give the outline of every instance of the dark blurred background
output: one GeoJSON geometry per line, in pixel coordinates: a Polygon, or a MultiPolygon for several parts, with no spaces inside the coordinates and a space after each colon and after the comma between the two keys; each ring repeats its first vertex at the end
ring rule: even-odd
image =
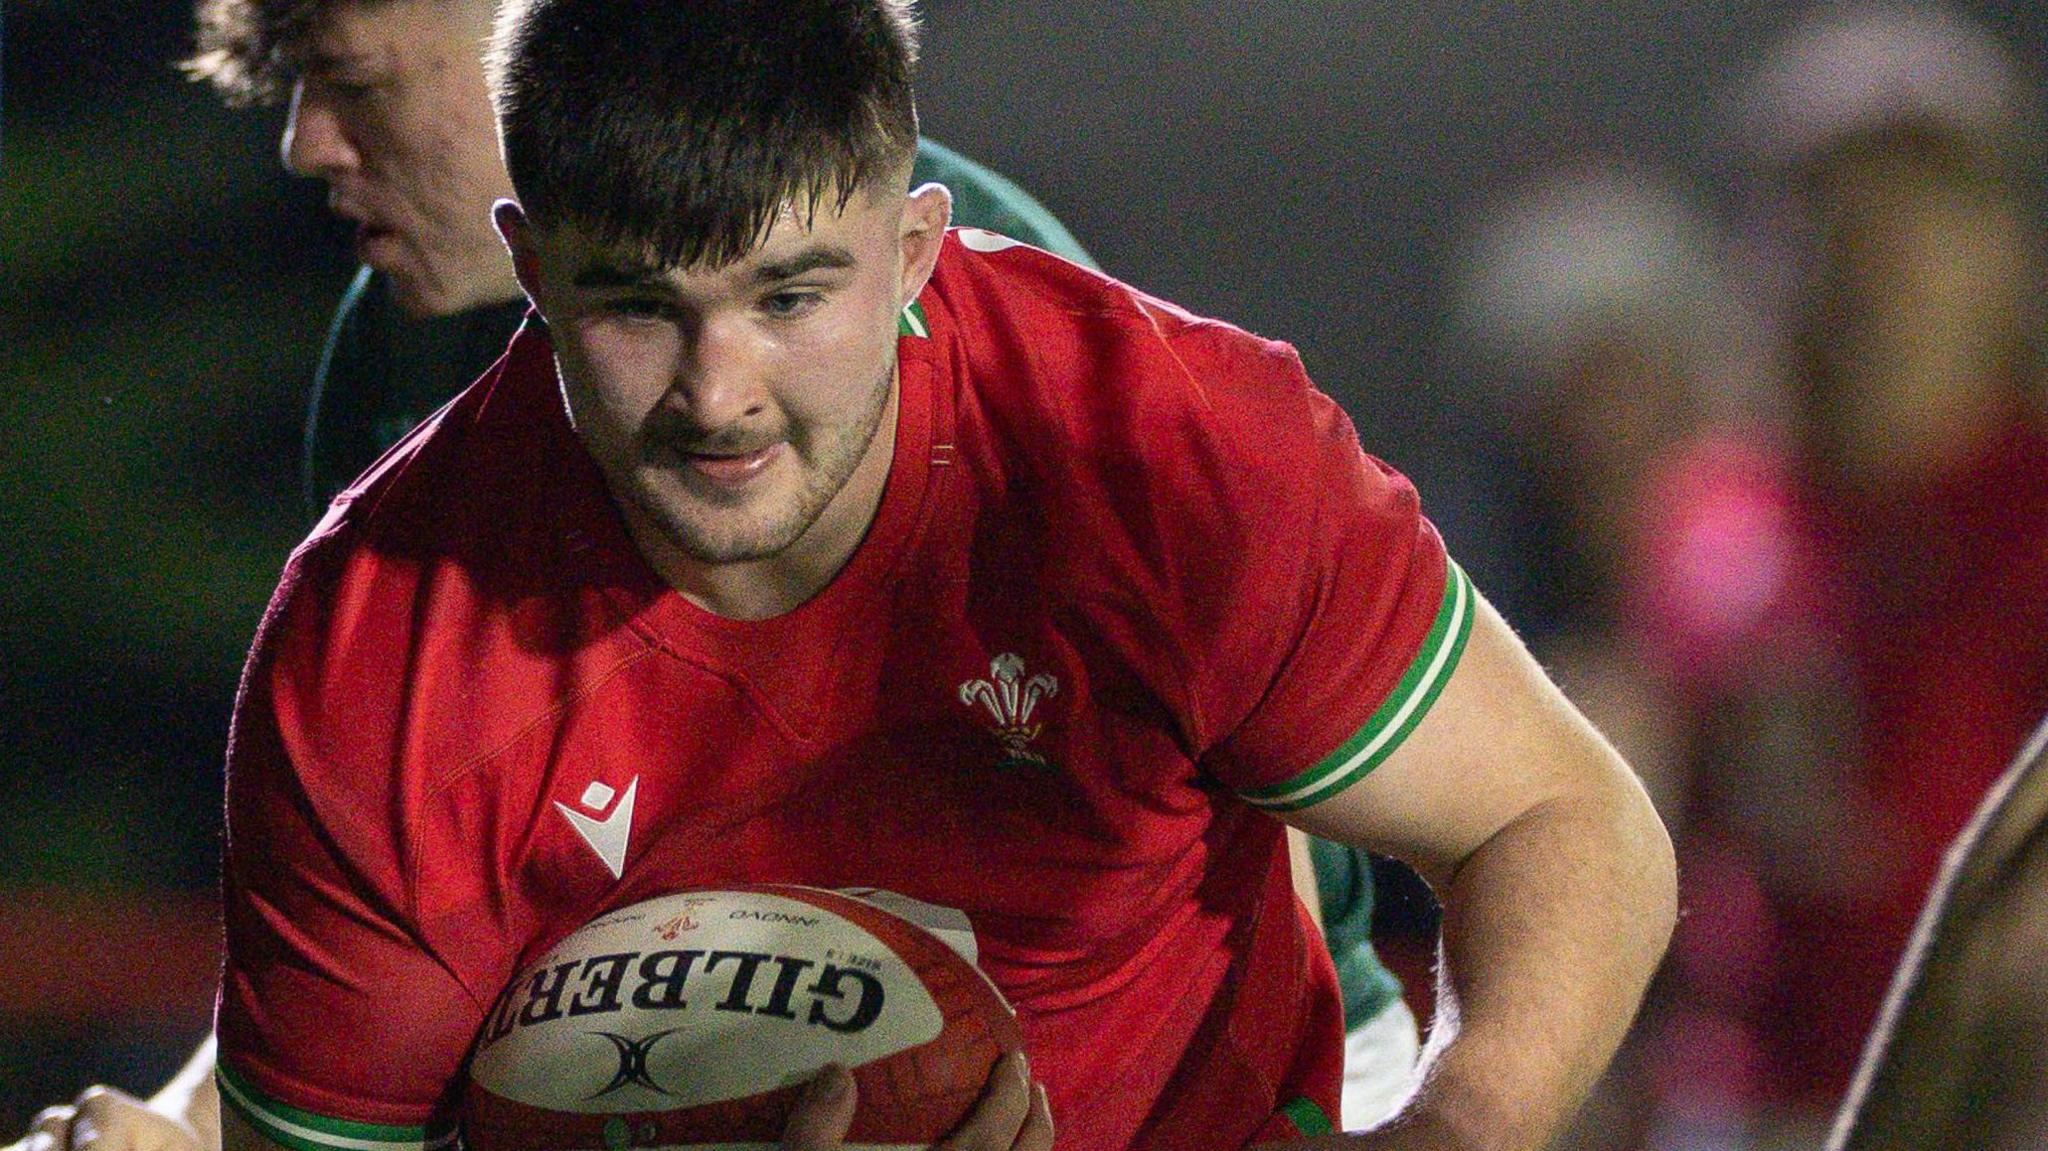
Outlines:
{"type": "MultiPolygon", "coordinates": [[[[352,261],[314,186],[288,178],[277,161],[278,110],[230,111],[172,67],[189,46],[190,13],[176,4],[16,0],[5,7],[0,124],[0,521],[8,546],[0,615],[0,1143],[36,1109],[93,1080],[151,1089],[204,1030],[210,1005],[222,747],[241,659],[283,557],[304,528],[296,471],[306,384],[352,261]]],[[[1501,428],[1446,328],[1449,267],[1476,208],[1554,164],[1590,154],[1675,175],[1732,213],[1741,187],[1722,147],[1732,86],[1800,7],[1773,2],[1199,4],[929,0],[922,102],[926,130],[1031,188],[1119,278],[1299,347],[1313,376],[1349,408],[1368,446],[1416,478],[1451,547],[1516,620],[1540,631],[1543,609],[1502,526],[1501,428]]],[[[2031,69],[2048,49],[2048,5],[1962,4],[2031,69]]]]}

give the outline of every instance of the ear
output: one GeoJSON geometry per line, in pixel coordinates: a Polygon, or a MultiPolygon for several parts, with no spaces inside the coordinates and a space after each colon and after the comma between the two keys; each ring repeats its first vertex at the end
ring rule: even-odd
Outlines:
{"type": "Polygon", "coordinates": [[[900,233],[902,257],[902,281],[899,287],[899,306],[907,306],[921,291],[933,272],[950,220],[952,202],[950,192],[940,183],[928,183],[911,191],[906,198],[900,233]]]}
{"type": "Polygon", "coordinates": [[[522,290],[535,307],[539,307],[539,259],[533,244],[531,227],[520,206],[511,199],[498,199],[492,207],[493,222],[511,257],[516,278],[522,290]]]}

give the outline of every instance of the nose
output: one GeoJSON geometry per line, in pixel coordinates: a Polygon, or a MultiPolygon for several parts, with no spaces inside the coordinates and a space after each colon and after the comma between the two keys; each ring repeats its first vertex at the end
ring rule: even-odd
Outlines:
{"type": "Polygon", "coordinates": [[[292,86],[286,121],[280,143],[280,155],[286,168],[298,176],[331,179],[336,173],[355,167],[359,158],[330,100],[316,87],[310,89],[304,79],[298,79],[292,86]]]}
{"type": "Polygon", "coordinates": [[[764,389],[764,337],[743,317],[713,315],[701,318],[687,341],[671,388],[697,426],[709,430],[721,429],[757,415],[767,405],[764,389]]]}

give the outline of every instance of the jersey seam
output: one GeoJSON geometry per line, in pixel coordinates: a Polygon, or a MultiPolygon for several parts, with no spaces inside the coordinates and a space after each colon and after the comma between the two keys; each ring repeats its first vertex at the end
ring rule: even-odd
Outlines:
{"type": "MultiPolygon", "coordinates": [[[[594,695],[627,669],[653,654],[653,649],[643,645],[639,650],[624,657],[588,684],[554,701],[511,734],[491,747],[473,755],[433,784],[423,794],[423,800],[432,800],[477,771],[480,767],[529,735],[543,723],[564,713],[575,704],[594,695]]],[[[415,819],[407,830],[406,849],[407,900],[414,930],[424,943],[429,943],[420,892],[424,833],[423,820],[415,819]]],[[[429,946],[427,950],[454,979],[474,1005],[487,1014],[496,1001],[497,992],[482,996],[466,977],[443,958],[438,947],[429,946]]]]}

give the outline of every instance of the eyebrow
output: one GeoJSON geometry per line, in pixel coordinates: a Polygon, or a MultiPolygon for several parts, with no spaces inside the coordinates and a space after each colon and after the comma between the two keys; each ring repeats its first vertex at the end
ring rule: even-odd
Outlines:
{"type": "Polygon", "coordinates": [[[295,53],[287,52],[288,61],[299,74],[323,74],[353,69],[379,66],[384,54],[371,49],[362,48],[334,51],[314,48],[295,53]]]}
{"type": "Polygon", "coordinates": [[[844,247],[833,245],[822,245],[801,252],[784,261],[760,265],[748,277],[757,283],[771,283],[796,278],[809,272],[824,269],[841,269],[853,267],[857,262],[851,252],[844,247]]]}
{"type": "MultiPolygon", "coordinates": [[[[782,282],[821,269],[833,270],[854,267],[857,262],[851,251],[838,245],[821,245],[795,254],[787,259],[757,266],[748,273],[746,278],[756,285],[782,282]]],[[[587,266],[576,273],[571,282],[577,288],[599,289],[652,286],[662,281],[662,270],[648,264],[600,262],[587,266]]]]}
{"type": "Polygon", "coordinates": [[[608,288],[650,285],[660,280],[659,269],[645,265],[636,265],[601,263],[585,267],[572,278],[572,285],[579,288],[608,288]]]}

